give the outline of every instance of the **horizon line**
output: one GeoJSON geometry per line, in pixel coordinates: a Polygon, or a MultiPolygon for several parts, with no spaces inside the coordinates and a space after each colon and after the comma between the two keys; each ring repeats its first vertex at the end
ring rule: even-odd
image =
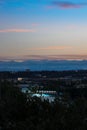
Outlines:
{"type": "Polygon", "coordinates": [[[9,57],[4,56],[0,56],[0,61],[20,61],[33,60],[87,60],[87,55],[85,54],[86,55],[78,54],[73,54],[67,55],[69,54],[63,55],[65,54],[61,55],[30,55],[16,56],[7,56],[9,57]]]}

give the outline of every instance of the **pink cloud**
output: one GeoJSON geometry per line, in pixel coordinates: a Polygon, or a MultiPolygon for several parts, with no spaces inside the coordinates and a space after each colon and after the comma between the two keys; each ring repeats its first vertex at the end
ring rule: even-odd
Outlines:
{"type": "Polygon", "coordinates": [[[34,50],[38,51],[43,50],[61,50],[73,48],[70,46],[47,46],[49,47],[37,48],[31,48],[27,50],[34,50]]]}
{"type": "Polygon", "coordinates": [[[34,27],[38,26],[40,24],[36,23],[32,23],[31,25],[34,27]]]}
{"type": "Polygon", "coordinates": [[[2,29],[1,31],[0,29],[0,33],[6,33],[15,32],[19,33],[17,32],[35,32],[35,30],[31,29],[2,29]]]}
{"type": "Polygon", "coordinates": [[[87,3],[76,3],[65,1],[60,2],[62,1],[57,2],[59,1],[53,1],[52,4],[54,6],[65,9],[74,8],[81,8],[85,6],[87,6],[87,3]]]}

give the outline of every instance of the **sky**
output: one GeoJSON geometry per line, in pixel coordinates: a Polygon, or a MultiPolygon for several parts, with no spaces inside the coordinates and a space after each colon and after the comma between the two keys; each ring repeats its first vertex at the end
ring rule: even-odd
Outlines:
{"type": "Polygon", "coordinates": [[[0,0],[0,59],[3,59],[11,57],[19,58],[28,58],[38,56],[36,57],[50,56],[61,57],[61,55],[65,57],[65,55],[70,58],[71,56],[75,57],[76,55],[80,56],[85,55],[86,57],[87,53],[87,4],[86,0],[0,0]]]}

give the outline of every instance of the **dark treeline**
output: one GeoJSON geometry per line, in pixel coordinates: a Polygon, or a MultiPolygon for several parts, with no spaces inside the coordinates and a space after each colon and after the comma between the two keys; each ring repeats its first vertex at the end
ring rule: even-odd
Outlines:
{"type": "Polygon", "coordinates": [[[37,78],[41,76],[39,75],[43,76],[46,76],[48,78],[54,78],[65,77],[69,76],[67,77],[71,76],[70,77],[78,78],[82,78],[83,76],[86,77],[87,77],[87,70],[80,70],[76,71],[20,71],[16,72],[4,71],[0,72],[0,78],[5,78],[3,79],[8,78],[15,78],[22,77],[33,78],[37,78]]]}
{"type": "Polygon", "coordinates": [[[68,97],[72,100],[77,98],[78,97],[85,97],[87,100],[87,79],[78,80],[74,80],[70,79],[71,80],[63,79],[59,79],[55,81],[50,80],[46,81],[48,80],[44,80],[41,82],[42,86],[45,86],[43,88],[39,88],[43,90],[47,90],[50,91],[48,90],[56,91],[58,94],[58,96],[68,95],[68,97]]]}
{"type": "Polygon", "coordinates": [[[5,82],[0,82],[0,130],[87,130],[87,101],[85,97],[83,96],[78,96],[73,100],[71,101],[68,95],[66,93],[65,95],[61,101],[57,98],[54,102],[50,103],[47,101],[41,101],[41,99],[34,97],[36,98],[31,98],[29,95],[27,98],[26,94],[21,93],[19,89],[15,87],[14,87],[12,83],[7,81],[3,81],[5,82]]]}

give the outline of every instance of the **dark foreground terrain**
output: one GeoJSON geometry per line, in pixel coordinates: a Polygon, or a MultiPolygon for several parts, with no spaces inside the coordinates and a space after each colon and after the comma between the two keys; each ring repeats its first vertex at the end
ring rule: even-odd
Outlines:
{"type": "MultiPolygon", "coordinates": [[[[87,71],[79,71],[81,72],[73,71],[70,71],[66,72],[19,72],[15,73],[9,72],[1,72],[0,74],[1,78],[0,83],[0,130],[87,130],[87,79],[86,77],[87,71]],[[43,101],[39,98],[35,97],[31,97],[28,93],[22,93],[18,87],[17,88],[17,84],[19,84],[19,81],[15,83],[14,80],[19,77],[18,73],[23,78],[28,77],[29,79],[27,80],[30,80],[35,83],[37,82],[38,84],[43,85],[43,89],[47,90],[56,90],[58,94],[58,95],[55,100],[55,101],[50,103],[48,100],[43,100],[43,101]],[[25,76],[26,74],[30,76],[25,76]],[[59,93],[61,92],[62,94],[59,93]]],[[[24,80],[21,82],[29,83],[25,78],[25,82],[24,80]]],[[[39,88],[37,89],[42,89],[40,88],[39,88]]]]}

